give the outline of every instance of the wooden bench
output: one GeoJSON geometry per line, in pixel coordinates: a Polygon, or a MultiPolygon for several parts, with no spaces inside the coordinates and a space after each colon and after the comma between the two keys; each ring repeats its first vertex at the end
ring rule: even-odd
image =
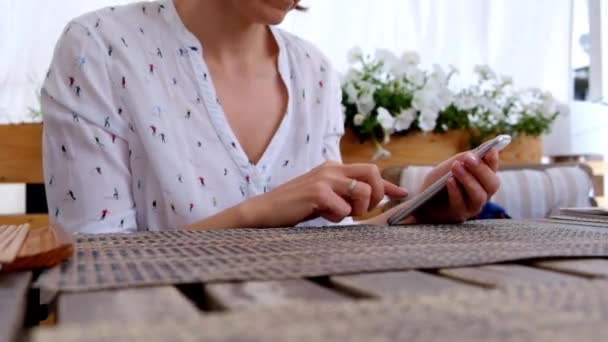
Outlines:
{"type": "MultiPolygon", "coordinates": [[[[42,160],[42,124],[19,124],[15,125],[0,125],[0,183],[9,183],[44,184],[42,160]]],[[[34,228],[48,225],[48,215],[44,214],[26,214],[22,215],[8,215],[0,216],[0,224],[19,224],[28,223],[34,228]]]]}

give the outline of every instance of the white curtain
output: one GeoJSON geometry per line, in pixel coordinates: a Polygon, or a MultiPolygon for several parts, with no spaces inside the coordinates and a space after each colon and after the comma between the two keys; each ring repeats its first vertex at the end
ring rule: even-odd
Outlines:
{"type": "MultiPolygon", "coordinates": [[[[69,20],[88,11],[106,6],[126,3],[134,0],[0,0],[0,124],[26,122],[32,121],[30,109],[39,110],[39,102],[37,94],[42,83],[52,56],[54,46],[62,30],[69,20]]],[[[20,184],[1,184],[0,189],[0,215],[4,214],[23,213],[25,209],[25,186],[20,184]]]]}
{"type": "MultiPolygon", "coordinates": [[[[407,50],[417,50],[425,63],[451,64],[460,69],[465,77],[475,64],[488,64],[499,72],[513,76],[516,83],[526,86],[535,86],[552,91],[557,98],[566,101],[569,95],[570,35],[571,0],[316,0],[303,1],[309,8],[308,13],[290,13],[283,27],[314,42],[327,54],[338,69],[344,70],[346,66],[345,54],[353,46],[358,45],[370,51],[379,47],[391,49],[398,53],[407,50]]],[[[0,123],[30,121],[29,108],[38,109],[37,92],[46,72],[56,40],[69,19],[96,8],[130,2],[134,0],[0,0],[0,123]]]]}
{"type": "Polygon", "coordinates": [[[551,91],[559,99],[566,102],[569,98],[570,42],[571,0],[337,0],[311,0],[302,2],[310,8],[307,13],[291,14],[282,27],[314,42],[327,54],[337,68],[343,71],[346,67],[346,53],[350,47],[358,45],[370,53],[376,48],[389,48],[399,53],[409,49],[419,52],[424,63],[452,64],[462,72],[465,79],[475,64],[487,64],[500,73],[512,76],[518,85],[539,87],[551,91]]]}
{"type": "Polygon", "coordinates": [[[0,123],[11,123],[31,121],[30,109],[39,110],[39,102],[37,94],[42,83],[52,56],[54,46],[62,30],[69,20],[86,12],[102,7],[130,2],[134,0],[0,0],[0,123]]]}

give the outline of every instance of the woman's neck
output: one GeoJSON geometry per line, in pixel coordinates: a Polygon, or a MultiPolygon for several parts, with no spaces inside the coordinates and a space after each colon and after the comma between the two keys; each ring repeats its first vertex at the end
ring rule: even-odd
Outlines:
{"type": "Polygon", "coordinates": [[[187,29],[195,35],[204,46],[205,59],[221,65],[237,63],[243,66],[249,65],[253,66],[263,59],[274,57],[277,53],[277,47],[266,25],[252,22],[236,9],[232,7],[231,2],[222,0],[174,0],[177,12],[187,29]]]}

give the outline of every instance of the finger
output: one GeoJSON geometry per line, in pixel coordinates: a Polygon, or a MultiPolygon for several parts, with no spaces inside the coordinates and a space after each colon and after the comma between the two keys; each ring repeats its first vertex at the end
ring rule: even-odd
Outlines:
{"type": "Polygon", "coordinates": [[[492,149],[485,155],[483,159],[488,166],[495,172],[498,170],[500,157],[499,153],[496,149],[492,149]]]}
{"type": "Polygon", "coordinates": [[[468,154],[464,162],[465,165],[470,174],[472,174],[482,186],[490,197],[497,191],[500,185],[500,181],[498,177],[494,171],[484,162],[483,162],[473,154],[468,154]]]}
{"type": "MultiPolygon", "coordinates": [[[[347,190],[348,192],[344,199],[349,202],[352,208],[351,216],[357,216],[362,215],[366,213],[370,210],[370,204],[371,194],[372,190],[369,184],[362,182],[356,181],[354,188],[352,188],[352,191],[347,190]]],[[[348,188],[350,189],[353,180],[348,179],[348,188]]]]}
{"type": "Polygon", "coordinates": [[[371,195],[372,191],[370,185],[364,182],[345,177],[341,174],[337,173],[325,178],[334,193],[340,196],[352,207],[352,211],[351,215],[361,215],[369,211],[371,195]]]}
{"type": "Polygon", "coordinates": [[[371,194],[369,207],[374,209],[384,196],[384,183],[379,170],[377,166],[372,164],[350,164],[345,166],[344,164],[343,171],[346,176],[369,184],[371,188],[371,194]]]}
{"type": "Polygon", "coordinates": [[[319,207],[319,212],[320,216],[332,222],[337,223],[341,221],[345,218],[351,214],[352,209],[349,203],[346,201],[339,195],[332,191],[327,191],[324,195],[319,207]]]}
{"type": "Polygon", "coordinates": [[[463,195],[462,191],[456,182],[455,178],[450,178],[446,184],[450,206],[450,211],[455,213],[454,221],[462,222],[467,219],[467,211],[465,199],[463,195]]]}
{"type": "Polygon", "coordinates": [[[465,193],[465,201],[467,209],[475,214],[481,210],[482,206],[486,203],[488,196],[485,190],[473,175],[468,172],[462,162],[458,161],[454,163],[452,170],[455,178],[462,187],[465,193]]]}
{"type": "Polygon", "coordinates": [[[386,180],[383,180],[384,188],[384,194],[394,199],[401,199],[406,198],[408,195],[408,191],[386,180]]]}

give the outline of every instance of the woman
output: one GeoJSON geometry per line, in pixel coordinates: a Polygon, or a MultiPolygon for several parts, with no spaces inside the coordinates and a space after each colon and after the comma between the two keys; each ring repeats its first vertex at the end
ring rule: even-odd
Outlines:
{"type": "MultiPolygon", "coordinates": [[[[292,226],[298,224],[318,225],[342,221],[376,206],[384,195],[396,198],[406,197],[405,191],[382,180],[376,167],[364,164],[341,165],[339,141],[344,131],[339,80],[322,54],[311,44],[273,27],[298,5],[298,0],[162,0],[100,10],[72,20],[59,40],[43,91],[45,176],[51,219],[71,231],[94,233],[186,228],[195,229],[292,226]]],[[[448,191],[431,206],[403,222],[458,222],[475,215],[499,186],[495,172],[499,158],[493,151],[482,162],[469,153],[460,155],[439,165],[422,186],[428,185],[451,168],[456,176],[447,186],[448,191]]],[[[381,223],[386,219],[382,215],[369,222],[381,223]]]]}

